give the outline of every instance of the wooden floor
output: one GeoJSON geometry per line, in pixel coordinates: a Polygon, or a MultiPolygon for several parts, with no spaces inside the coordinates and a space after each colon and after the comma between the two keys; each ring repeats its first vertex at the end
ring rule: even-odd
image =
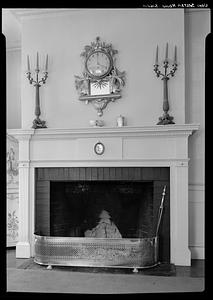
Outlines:
{"type": "Polygon", "coordinates": [[[28,260],[26,259],[16,259],[15,254],[15,249],[7,249],[7,292],[21,292],[60,293],[104,294],[148,293],[181,292],[199,292],[204,291],[204,260],[192,260],[192,265],[189,267],[184,267],[176,266],[176,271],[174,276],[156,276],[132,274],[122,274],[96,273],[72,272],[67,270],[61,271],[60,269],[54,268],[54,270],[25,270],[18,268],[28,260]]]}
{"type": "MultiPolygon", "coordinates": [[[[205,273],[205,261],[203,260],[192,260],[192,263],[190,267],[180,266],[176,266],[176,276],[191,277],[204,277],[205,273]]],[[[8,248],[7,251],[7,268],[17,268],[25,262],[28,260],[26,259],[20,259],[22,258],[17,259],[15,256],[15,248],[8,248]]]]}

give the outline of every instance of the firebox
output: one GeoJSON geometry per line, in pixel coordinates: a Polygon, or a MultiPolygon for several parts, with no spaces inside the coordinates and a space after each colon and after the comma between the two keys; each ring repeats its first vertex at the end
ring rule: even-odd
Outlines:
{"type": "MultiPolygon", "coordinates": [[[[35,246],[37,250],[42,252],[42,236],[47,243],[47,239],[53,243],[54,238],[62,242],[64,249],[60,251],[70,252],[66,249],[67,242],[66,238],[71,238],[70,241],[76,241],[84,248],[88,257],[88,245],[85,249],[85,243],[88,244],[92,240],[93,246],[96,241],[103,246],[105,250],[110,247],[110,251],[121,251],[120,248],[115,250],[114,242],[125,248],[132,249],[126,242],[143,244],[142,248],[137,248],[137,250],[131,250],[127,256],[130,257],[134,251],[140,252],[141,249],[146,246],[150,247],[150,242],[153,247],[159,246],[157,252],[159,261],[164,262],[170,262],[170,195],[169,185],[170,179],[169,168],[164,167],[74,167],[72,168],[36,168],[36,175],[35,220],[35,232],[37,243],[35,246]],[[156,229],[157,225],[159,208],[161,203],[162,192],[165,185],[167,188],[164,203],[164,207],[161,224],[158,236],[160,240],[156,241],[156,229]],[[108,227],[102,225],[106,223],[108,227]]],[[[96,252],[96,256],[100,254],[100,245],[96,252]]],[[[60,249],[59,243],[55,248],[60,249]]]]}
{"type": "Polygon", "coordinates": [[[106,219],[110,219],[116,226],[122,238],[137,238],[150,237],[154,235],[155,223],[153,212],[153,182],[127,181],[110,181],[108,180],[104,181],[100,180],[98,181],[68,181],[66,182],[54,181],[50,183],[50,236],[85,237],[87,231],[93,229],[99,222],[101,211],[107,212],[106,219]]]}

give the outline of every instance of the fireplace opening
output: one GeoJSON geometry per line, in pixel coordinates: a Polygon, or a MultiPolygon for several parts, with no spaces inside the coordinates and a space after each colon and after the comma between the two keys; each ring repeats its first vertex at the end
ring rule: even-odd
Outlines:
{"type": "Polygon", "coordinates": [[[136,238],[153,237],[156,226],[154,218],[153,201],[153,182],[107,181],[80,181],[62,182],[52,181],[50,184],[50,236],[83,237],[91,237],[136,238]]]}
{"type": "Polygon", "coordinates": [[[163,189],[166,184],[166,193],[164,203],[164,207],[159,234],[159,260],[162,262],[170,262],[170,169],[167,167],[74,167],[66,168],[61,167],[57,168],[37,168],[35,175],[35,183],[36,187],[35,200],[35,222],[34,233],[39,236],[50,237],[63,237],[78,238],[89,237],[88,233],[93,237],[100,237],[99,233],[94,235],[100,229],[101,213],[105,214],[105,218],[110,224],[114,224],[117,231],[123,239],[146,238],[151,238],[155,236],[159,209],[161,202],[163,189]]]}

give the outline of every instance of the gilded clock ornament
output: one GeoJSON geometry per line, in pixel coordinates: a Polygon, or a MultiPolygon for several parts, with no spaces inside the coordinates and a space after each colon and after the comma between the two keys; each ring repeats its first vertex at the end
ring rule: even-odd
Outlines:
{"type": "Polygon", "coordinates": [[[115,63],[115,56],[118,52],[117,50],[113,49],[112,45],[100,41],[100,37],[97,37],[95,42],[92,42],[91,45],[86,45],[81,55],[84,59],[84,67],[83,76],[75,76],[75,85],[78,92],[80,101],[85,101],[85,104],[92,103],[97,112],[98,116],[103,116],[103,111],[107,106],[109,102],[113,102],[117,99],[121,98],[121,91],[125,83],[125,71],[121,72],[116,68],[115,63]]]}

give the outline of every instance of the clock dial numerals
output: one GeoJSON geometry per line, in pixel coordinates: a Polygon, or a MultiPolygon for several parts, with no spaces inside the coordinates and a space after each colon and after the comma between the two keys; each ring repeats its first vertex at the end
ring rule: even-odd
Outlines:
{"type": "Polygon", "coordinates": [[[105,75],[109,70],[110,68],[110,60],[108,56],[104,53],[100,51],[97,51],[92,54],[91,54],[87,60],[86,65],[88,72],[92,75],[98,77],[105,75]]]}

